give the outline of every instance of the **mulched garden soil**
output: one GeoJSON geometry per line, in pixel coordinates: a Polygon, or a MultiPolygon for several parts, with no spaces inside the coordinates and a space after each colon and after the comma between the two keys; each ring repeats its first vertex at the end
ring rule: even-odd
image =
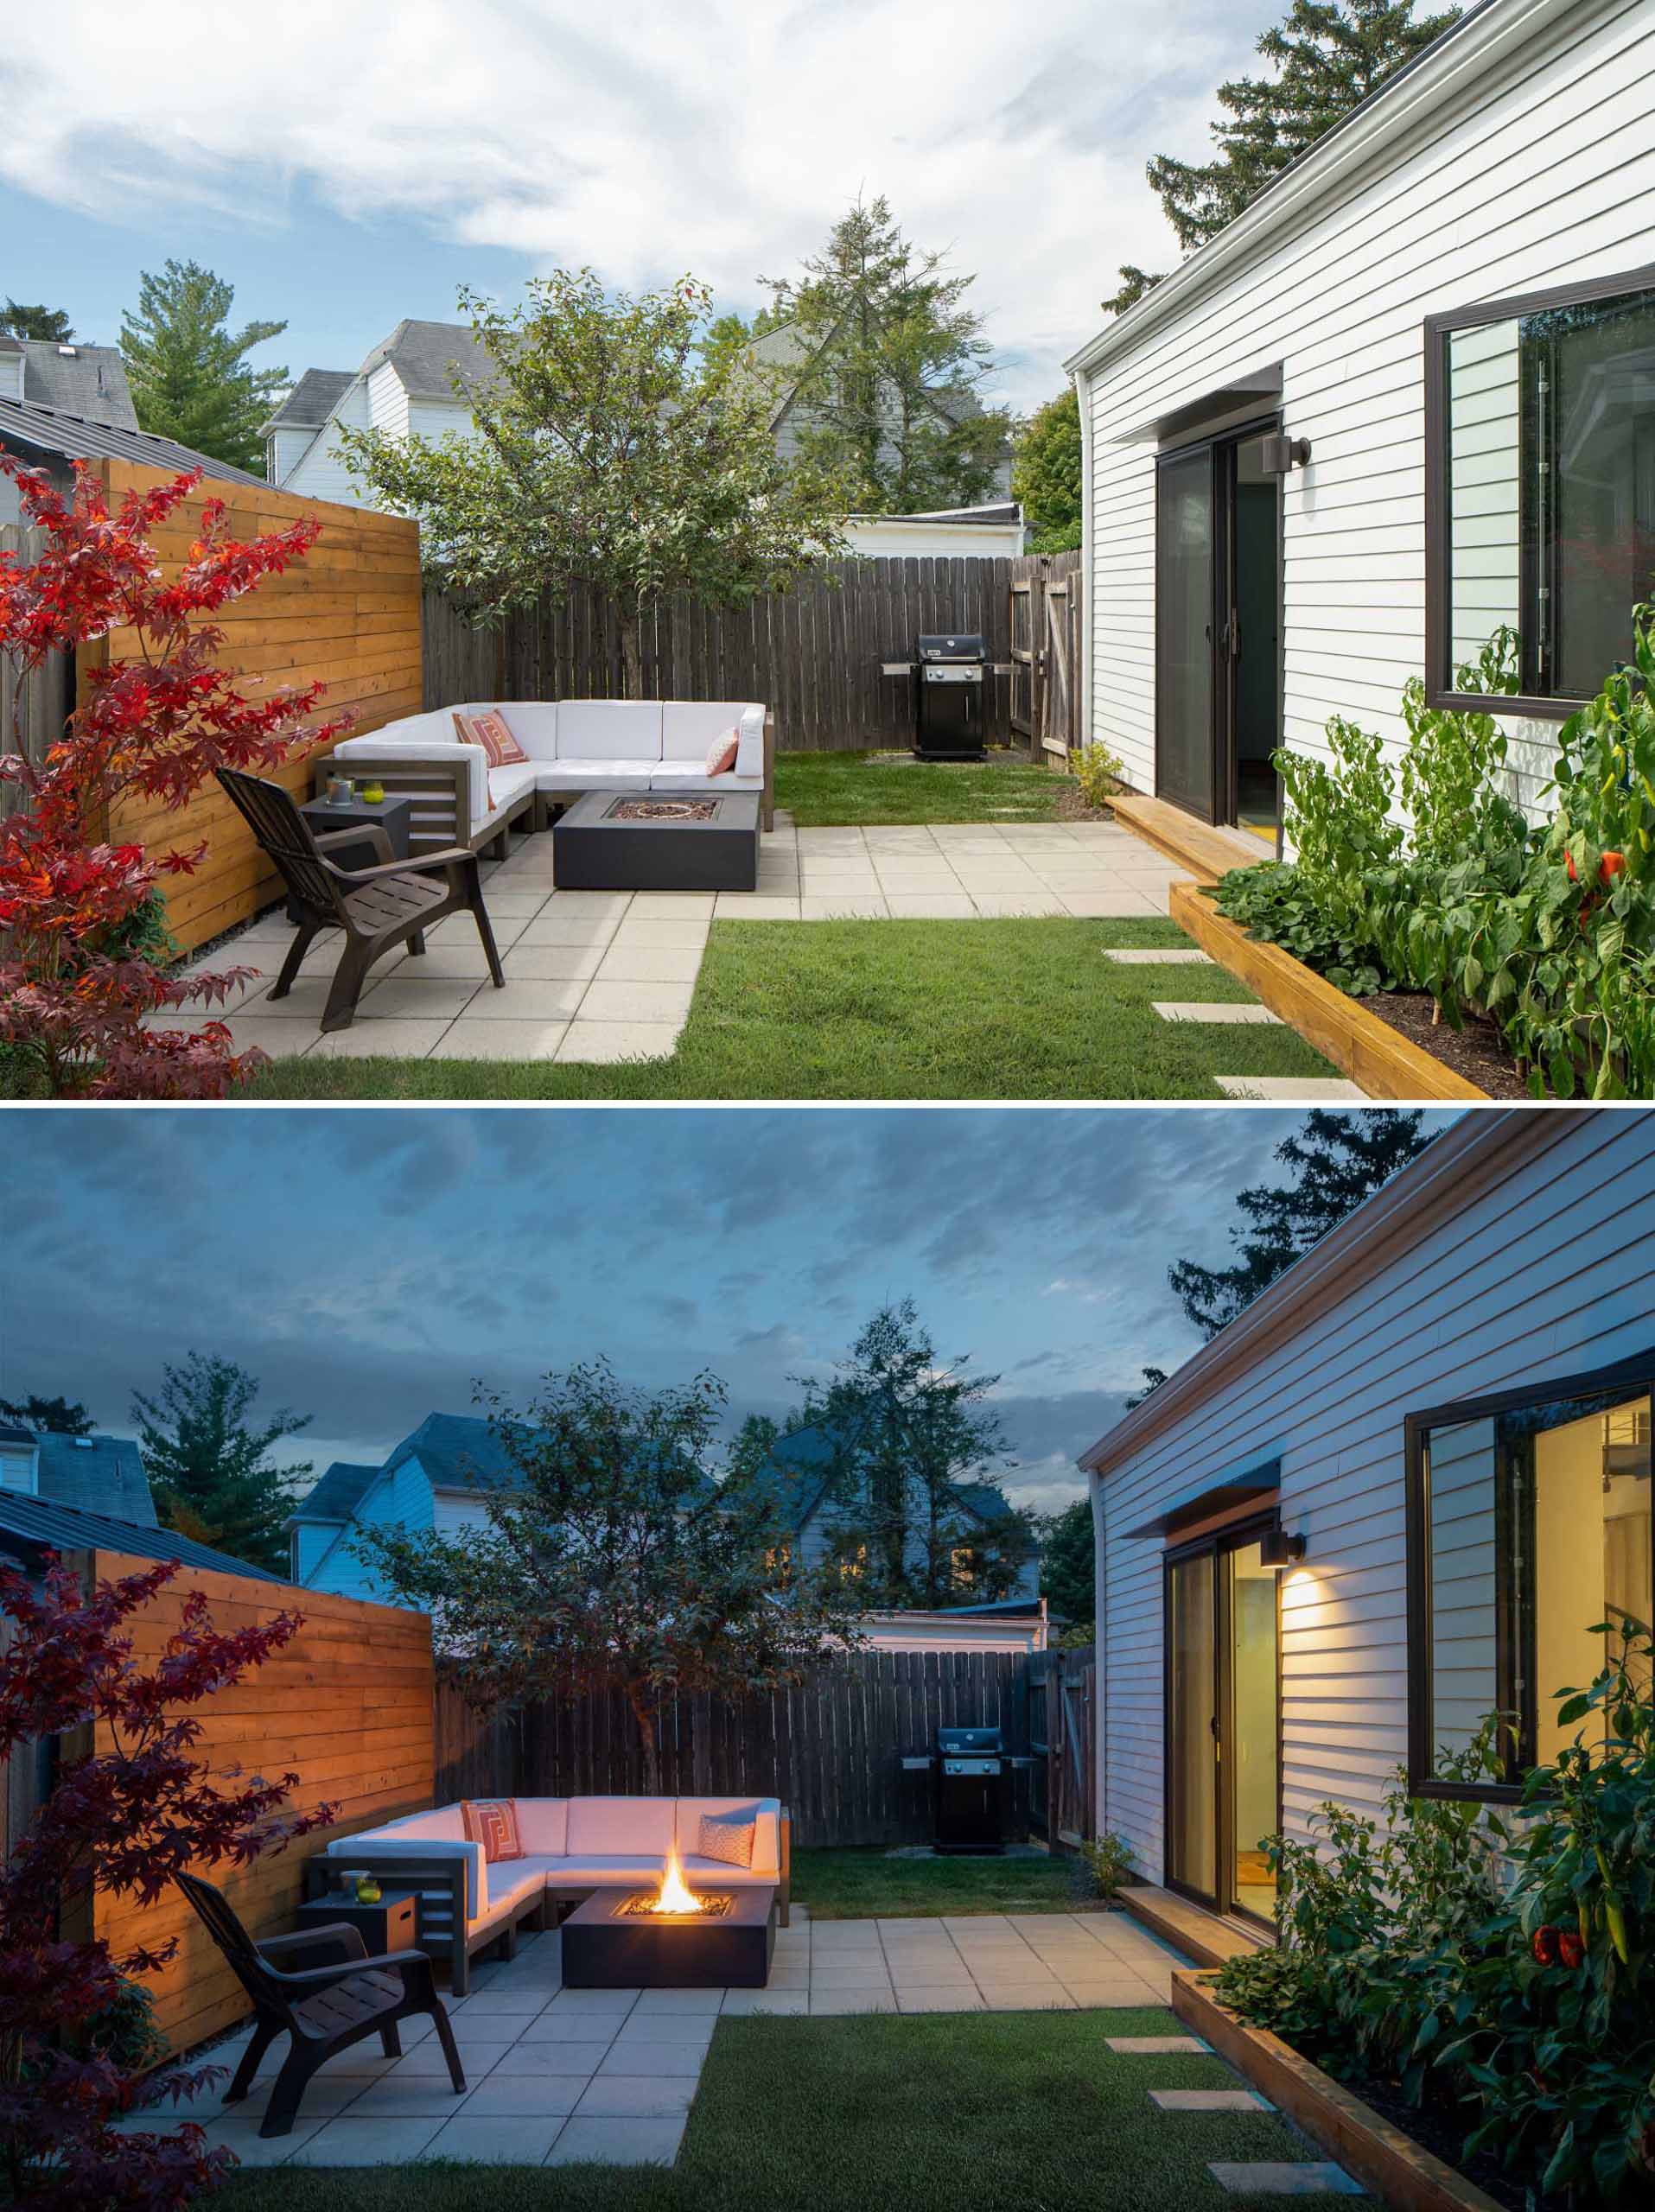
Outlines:
{"type": "Polygon", "coordinates": [[[1526,1100],[1533,1096],[1520,1079],[1493,1024],[1480,1017],[1466,1017],[1464,1027],[1456,1032],[1445,1020],[1432,1026],[1434,1002],[1429,993],[1395,991],[1365,995],[1357,1002],[1455,1072],[1497,1099],[1526,1100]]]}
{"type": "Polygon", "coordinates": [[[1380,2115],[1512,2212],[1525,2212],[1529,2201],[1525,2187],[1492,2156],[1483,2152],[1467,2160],[1462,2145],[1474,2122],[1441,2104],[1416,2107],[1410,2103],[1397,2086],[1358,2076],[1345,2079],[1343,2085],[1380,2115]]]}
{"type": "Polygon", "coordinates": [[[1078,786],[1071,786],[1059,793],[1053,811],[1054,819],[1101,822],[1113,819],[1112,810],[1106,805],[1092,806],[1087,804],[1078,786]]]}

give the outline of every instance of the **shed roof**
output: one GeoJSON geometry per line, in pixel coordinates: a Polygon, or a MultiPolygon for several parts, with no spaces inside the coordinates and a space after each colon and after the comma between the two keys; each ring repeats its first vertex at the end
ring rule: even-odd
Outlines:
{"type": "Polygon", "coordinates": [[[47,1502],[99,1513],[140,1526],[155,1528],[156,1517],[140,1448],[135,1440],[101,1433],[81,1439],[54,1432],[36,1433],[38,1495],[47,1502]]]}
{"type": "Polygon", "coordinates": [[[272,1582],[285,1582],[285,1578],[172,1532],[11,1491],[0,1490],[0,1548],[36,1554],[44,1550],[68,1551],[99,1549],[154,1560],[176,1560],[186,1566],[272,1582]]]}
{"type": "Polygon", "coordinates": [[[276,428],[317,429],[326,422],[334,404],[355,378],[353,372],[311,368],[305,371],[262,427],[267,432],[276,428]]]}
{"type": "Polygon", "coordinates": [[[0,398],[0,445],[31,461],[39,458],[123,460],[174,473],[199,469],[207,478],[250,485],[264,485],[264,479],[162,437],[52,408],[0,398]]]}

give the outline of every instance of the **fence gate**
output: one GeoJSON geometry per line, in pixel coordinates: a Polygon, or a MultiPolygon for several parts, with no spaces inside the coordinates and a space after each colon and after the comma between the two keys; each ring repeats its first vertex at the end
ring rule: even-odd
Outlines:
{"type": "Polygon", "coordinates": [[[1045,639],[1037,723],[1041,749],[1062,762],[1081,741],[1079,723],[1081,596],[1079,575],[1073,573],[1047,579],[1044,590],[1045,639]]]}
{"type": "Polygon", "coordinates": [[[1096,1673],[1092,1648],[1053,1650],[1030,1660],[1028,1675],[1029,1753],[1031,1758],[1031,1827],[1042,1833],[1051,1850],[1074,1849],[1095,1836],[1094,1753],[1094,1700],[1096,1673]]]}
{"type": "Polygon", "coordinates": [[[1063,766],[1071,750],[1080,743],[1079,707],[1083,605],[1079,552],[1023,556],[1010,564],[1008,622],[1010,669],[1009,726],[1014,737],[1022,736],[1033,757],[1063,766]]]}
{"type": "Polygon", "coordinates": [[[1034,580],[1013,581],[1009,588],[1009,659],[1011,664],[1009,724],[1012,734],[1025,738],[1033,752],[1037,739],[1040,707],[1041,654],[1035,625],[1040,606],[1040,588],[1034,580]]]}

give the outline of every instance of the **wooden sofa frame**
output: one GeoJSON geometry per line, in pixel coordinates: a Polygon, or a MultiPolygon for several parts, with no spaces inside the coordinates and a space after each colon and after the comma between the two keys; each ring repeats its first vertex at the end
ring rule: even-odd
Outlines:
{"type": "MultiPolygon", "coordinates": [[[[549,1886],[513,1906],[505,1919],[468,1936],[465,1909],[466,1872],[463,1861],[451,1857],[419,1858],[391,1856],[375,1860],[371,1839],[353,1841],[349,1866],[370,1872],[385,1887],[419,1891],[417,1943],[439,1963],[446,1952],[452,1998],[468,1993],[471,1959],[494,1949],[503,1960],[516,1955],[519,1928],[526,1923],[532,1930],[544,1932],[563,1916],[565,1910],[593,1893],[590,1884],[563,1890],[549,1886]]],[[[780,1808],[777,1899],[780,1926],[790,1925],[791,1875],[791,1814],[786,1804],[780,1808]]],[[[305,1868],[305,1896],[310,1900],[333,1893],[341,1860],[320,1855],[309,1860],[305,1868]]]]}

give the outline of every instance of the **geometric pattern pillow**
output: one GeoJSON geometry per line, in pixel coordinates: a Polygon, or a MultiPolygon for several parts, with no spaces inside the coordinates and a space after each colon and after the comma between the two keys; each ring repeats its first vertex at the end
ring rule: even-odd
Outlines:
{"type": "Polygon", "coordinates": [[[485,1861],[491,1864],[523,1858],[515,1801],[509,1799],[464,1801],[461,1807],[465,1839],[481,1845],[485,1861]]]}
{"type": "Polygon", "coordinates": [[[739,724],[713,740],[706,755],[704,772],[709,779],[734,769],[739,749],[740,729],[739,724]]]}
{"type": "Polygon", "coordinates": [[[467,716],[456,711],[454,715],[459,742],[476,744],[484,749],[488,767],[496,768],[527,762],[528,757],[499,711],[492,709],[467,716]]]}
{"type": "Polygon", "coordinates": [[[697,1855],[745,1869],[750,1869],[755,1840],[757,1815],[756,1811],[702,1815],[697,1855]]]}

